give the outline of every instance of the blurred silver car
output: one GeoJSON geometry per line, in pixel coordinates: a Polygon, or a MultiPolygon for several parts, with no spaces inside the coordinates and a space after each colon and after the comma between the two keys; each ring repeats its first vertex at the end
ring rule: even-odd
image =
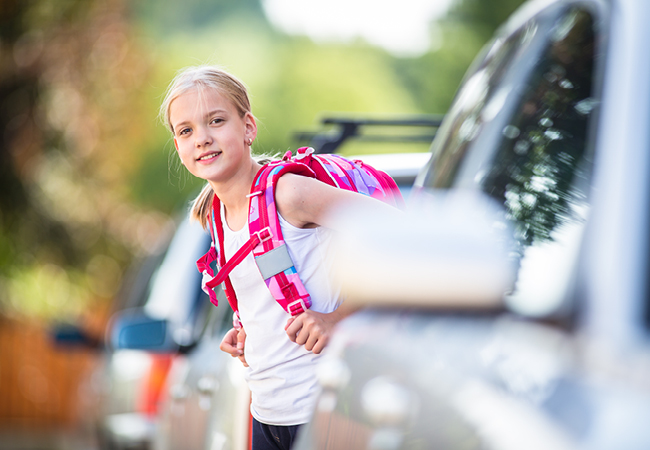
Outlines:
{"type": "Polygon", "coordinates": [[[200,290],[200,277],[194,263],[210,247],[210,236],[197,224],[184,220],[179,225],[163,253],[145,264],[133,281],[125,289],[125,295],[132,298],[113,315],[107,334],[108,345],[102,366],[95,373],[93,382],[98,392],[98,417],[94,418],[102,447],[109,449],[148,449],[155,434],[159,405],[165,396],[164,387],[165,381],[177,355],[193,347],[207,325],[209,298],[200,290]],[[129,349],[120,342],[134,339],[133,335],[123,334],[123,329],[129,329],[140,338],[155,338],[160,332],[161,323],[171,330],[164,347],[154,345],[146,339],[139,341],[141,346],[129,349]],[[153,334],[146,324],[154,324],[153,334]]]}
{"type": "Polygon", "coordinates": [[[300,436],[297,449],[576,449],[650,449],[650,339],[649,252],[650,159],[650,59],[645,48],[650,40],[650,3],[636,0],[543,0],[526,3],[502,27],[472,65],[432,145],[432,158],[416,181],[414,210],[401,222],[360,227],[345,240],[340,262],[346,269],[340,275],[352,306],[368,307],[343,321],[327,351],[327,360],[319,370],[323,390],[313,420],[300,436]]]}

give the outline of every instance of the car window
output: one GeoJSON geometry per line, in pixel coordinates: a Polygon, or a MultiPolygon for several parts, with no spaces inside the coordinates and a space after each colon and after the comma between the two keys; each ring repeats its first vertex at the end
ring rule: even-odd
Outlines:
{"type": "Polygon", "coordinates": [[[145,311],[153,317],[168,318],[181,322],[187,320],[195,306],[196,293],[196,286],[200,286],[201,274],[197,271],[195,262],[209,249],[209,235],[196,223],[184,219],[180,224],[155,275],[152,279],[150,293],[145,305],[145,311]]]}
{"type": "Polygon", "coordinates": [[[172,322],[174,326],[174,340],[181,345],[189,345],[195,341],[207,324],[207,307],[210,303],[208,296],[201,290],[201,275],[196,268],[196,261],[210,248],[210,235],[202,229],[200,225],[186,219],[181,221],[174,235],[160,264],[151,278],[149,290],[144,307],[145,313],[155,318],[163,318],[172,322]]]}
{"type": "Polygon", "coordinates": [[[591,128],[599,100],[596,87],[600,54],[596,46],[603,39],[595,25],[594,12],[579,7],[548,12],[529,22],[506,39],[496,40],[464,84],[434,145],[432,161],[422,183],[424,187],[440,188],[457,187],[481,190],[505,206],[506,215],[514,231],[519,269],[515,290],[508,300],[517,311],[541,316],[557,309],[563,302],[569,286],[589,205],[588,190],[592,159],[590,140],[591,128]]]}
{"type": "Polygon", "coordinates": [[[114,308],[116,310],[143,307],[150,293],[151,285],[151,281],[155,276],[158,268],[163,260],[164,252],[161,251],[140,260],[136,260],[131,267],[127,270],[124,280],[116,297],[114,308]]]}
{"type": "Polygon", "coordinates": [[[188,321],[192,336],[191,342],[197,341],[207,327],[209,327],[210,317],[210,311],[213,307],[209,297],[202,289],[200,279],[196,285],[196,289],[194,292],[194,306],[192,314],[188,321]]]}

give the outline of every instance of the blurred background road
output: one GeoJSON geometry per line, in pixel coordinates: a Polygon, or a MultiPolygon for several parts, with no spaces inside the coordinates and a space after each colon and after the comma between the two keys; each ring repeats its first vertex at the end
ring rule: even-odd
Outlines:
{"type": "Polygon", "coordinates": [[[0,449],[15,450],[97,450],[99,446],[91,439],[84,439],[75,433],[68,433],[60,431],[46,432],[40,431],[36,434],[27,434],[23,432],[3,432],[0,436],[0,449]]]}
{"type": "MultiPolygon", "coordinates": [[[[143,0],[136,2],[124,0],[0,0],[0,449],[94,449],[94,431],[88,423],[93,414],[98,390],[105,389],[95,375],[102,363],[102,341],[106,325],[116,306],[129,269],[161,250],[200,184],[182,170],[166,130],[157,121],[157,108],[169,80],[181,67],[204,63],[219,64],[243,79],[249,87],[260,130],[253,151],[274,154],[300,145],[295,132],[313,129],[323,115],[393,117],[403,114],[445,114],[468,65],[499,24],[523,1],[519,0],[402,0],[399,6],[366,0],[331,1],[308,8],[303,0],[143,0]],[[52,327],[64,323],[80,323],[89,338],[97,342],[97,350],[61,349],[53,344],[52,327]]],[[[342,150],[344,154],[428,151],[427,143],[375,144],[357,142],[342,150]]]]}

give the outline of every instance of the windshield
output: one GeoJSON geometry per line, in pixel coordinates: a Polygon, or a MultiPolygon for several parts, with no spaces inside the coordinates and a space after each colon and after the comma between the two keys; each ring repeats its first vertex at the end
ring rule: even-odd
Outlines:
{"type": "Polygon", "coordinates": [[[599,55],[596,51],[597,35],[593,14],[581,6],[567,9],[551,11],[532,20],[507,37],[495,40],[483,59],[464,83],[447,118],[434,142],[433,155],[426,175],[418,183],[426,188],[451,188],[480,189],[503,205],[514,232],[515,252],[520,264],[515,296],[524,294],[529,306],[534,303],[533,298],[542,295],[557,302],[570,279],[588,211],[588,188],[593,157],[591,147],[592,120],[599,102],[594,89],[599,55]],[[548,293],[550,285],[558,288],[555,294],[548,293]]]}

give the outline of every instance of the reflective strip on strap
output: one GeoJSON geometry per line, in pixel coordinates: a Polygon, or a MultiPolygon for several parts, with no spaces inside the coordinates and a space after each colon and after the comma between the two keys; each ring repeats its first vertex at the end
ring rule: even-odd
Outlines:
{"type": "Polygon", "coordinates": [[[266,280],[294,266],[294,264],[289,254],[286,244],[282,244],[282,245],[254,258],[264,280],[266,280]]]}

